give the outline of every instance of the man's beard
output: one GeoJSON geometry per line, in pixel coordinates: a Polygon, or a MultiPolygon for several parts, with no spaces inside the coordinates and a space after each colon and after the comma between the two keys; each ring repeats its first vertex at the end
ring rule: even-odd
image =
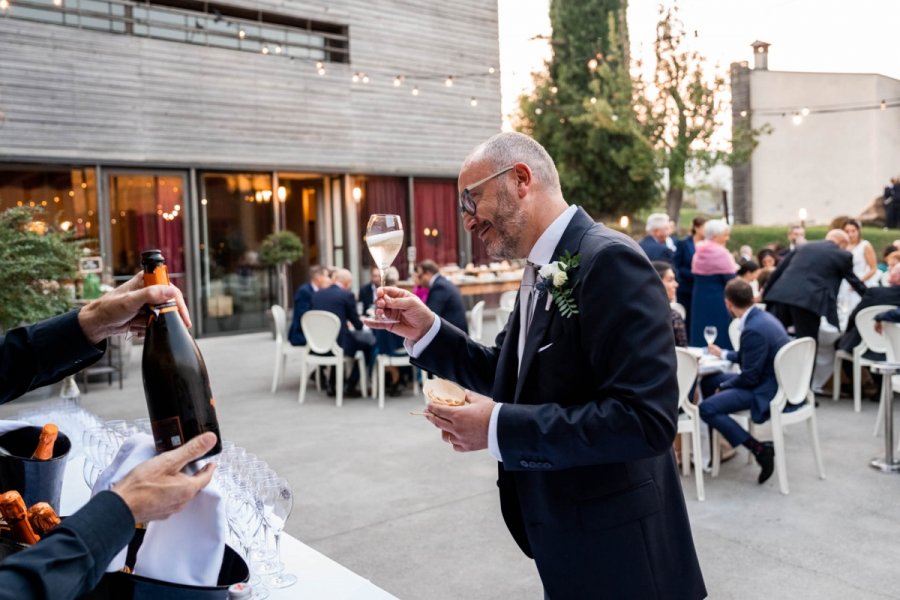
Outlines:
{"type": "Polygon", "coordinates": [[[520,236],[525,227],[526,217],[506,189],[501,186],[497,192],[496,210],[491,222],[492,226],[497,234],[493,240],[486,243],[486,249],[489,256],[496,259],[512,259],[523,258],[519,254],[518,247],[520,236]],[[497,225],[502,224],[502,229],[497,225]]]}

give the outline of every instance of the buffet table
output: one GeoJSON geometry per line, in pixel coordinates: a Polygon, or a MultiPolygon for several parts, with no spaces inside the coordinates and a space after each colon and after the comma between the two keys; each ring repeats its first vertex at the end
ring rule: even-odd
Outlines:
{"type": "MultiPolygon", "coordinates": [[[[281,557],[287,572],[297,576],[298,582],[289,588],[269,590],[269,600],[290,600],[300,598],[307,600],[389,600],[396,598],[365,579],[287,534],[283,532],[281,543],[281,557]]],[[[66,466],[66,471],[60,503],[60,515],[71,515],[90,499],[90,491],[85,483],[82,471],[84,462],[83,456],[71,456],[66,466]]]]}

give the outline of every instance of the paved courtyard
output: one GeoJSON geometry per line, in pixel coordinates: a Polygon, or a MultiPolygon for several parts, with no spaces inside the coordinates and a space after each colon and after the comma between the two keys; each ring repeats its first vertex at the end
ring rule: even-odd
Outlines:
{"type": "MultiPolygon", "coordinates": [[[[521,554],[502,524],[495,483],[496,465],[487,453],[457,454],[450,450],[427,421],[407,413],[423,408],[421,397],[388,398],[382,411],[374,399],[347,399],[339,410],[325,394],[310,388],[305,405],[297,405],[299,365],[289,363],[285,382],[275,395],[270,393],[274,351],[273,336],[263,333],[200,340],[218,405],[222,435],[260,456],[291,482],[298,499],[286,528],[289,533],[404,600],[542,598],[541,585],[531,562],[521,554]]],[[[692,478],[683,479],[696,545],[711,599],[797,598],[833,599],[898,598],[900,585],[900,477],[875,472],[867,466],[869,459],[883,451],[883,440],[872,436],[877,404],[864,402],[862,414],[854,413],[849,399],[836,404],[822,397],[818,416],[828,479],[818,480],[805,426],[793,426],[787,436],[790,496],[779,494],[776,476],[762,486],[756,485],[757,466],[746,464],[743,454],[723,466],[719,479],[706,479],[706,502],[697,502],[692,478]]],[[[135,348],[124,390],[96,382],[83,397],[83,406],[107,419],[147,416],[140,379],[140,347],[135,348]]],[[[2,418],[28,405],[25,400],[0,408],[2,418]]],[[[486,315],[486,333],[493,335],[492,316],[486,315]]]]}

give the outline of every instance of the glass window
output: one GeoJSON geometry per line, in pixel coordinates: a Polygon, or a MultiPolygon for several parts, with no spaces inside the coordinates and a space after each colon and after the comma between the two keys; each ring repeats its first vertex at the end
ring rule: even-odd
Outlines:
{"type": "Polygon", "coordinates": [[[276,300],[276,271],[259,264],[259,246],[267,235],[274,231],[274,203],[277,199],[273,193],[271,175],[265,174],[204,173],[202,177],[201,222],[201,269],[203,277],[203,299],[202,308],[204,333],[209,334],[224,332],[261,330],[267,327],[266,312],[276,300]]]}

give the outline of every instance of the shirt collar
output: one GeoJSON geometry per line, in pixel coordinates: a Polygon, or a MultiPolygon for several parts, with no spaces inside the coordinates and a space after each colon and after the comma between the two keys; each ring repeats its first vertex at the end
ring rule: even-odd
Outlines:
{"type": "Polygon", "coordinates": [[[528,256],[528,260],[536,265],[542,266],[548,264],[554,258],[553,254],[570,222],[578,210],[575,205],[571,205],[552,222],[543,232],[531,250],[528,256]]]}
{"type": "Polygon", "coordinates": [[[744,313],[741,317],[739,321],[739,325],[738,327],[739,331],[743,331],[747,318],[751,311],[755,309],[755,305],[751,305],[744,313]]]}

